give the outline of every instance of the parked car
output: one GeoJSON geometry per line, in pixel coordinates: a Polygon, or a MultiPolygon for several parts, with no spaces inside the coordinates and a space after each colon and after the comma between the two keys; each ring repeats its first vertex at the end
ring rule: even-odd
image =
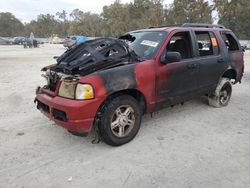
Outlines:
{"type": "Polygon", "coordinates": [[[0,45],[10,45],[11,43],[11,41],[5,38],[0,37],[0,45]]]}
{"type": "Polygon", "coordinates": [[[33,40],[31,40],[31,39],[27,37],[23,39],[22,42],[24,48],[32,48],[33,46],[33,40]]]}
{"type": "Polygon", "coordinates": [[[234,33],[230,30],[221,25],[201,24],[185,24],[179,27],[173,27],[153,28],[134,31],[125,34],[118,39],[112,38],[102,38],[85,42],[66,52],[58,58],[56,64],[43,68],[44,76],[47,80],[47,85],[37,88],[35,100],[38,109],[53,121],[67,129],[72,133],[80,135],[88,132],[94,127],[104,142],[113,146],[122,145],[132,140],[140,130],[141,118],[144,113],[151,113],[166,107],[172,106],[200,96],[207,96],[209,104],[214,107],[224,107],[228,105],[232,92],[232,85],[241,82],[244,70],[243,51],[234,33]]]}
{"type": "Polygon", "coordinates": [[[17,45],[23,45],[24,40],[25,42],[25,37],[14,37],[12,40],[12,44],[17,45]]]}
{"type": "Polygon", "coordinates": [[[41,44],[37,39],[33,39],[26,37],[28,38],[24,38],[22,42],[25,49],[26,48],[38,48],[39,46],[39,44],[41,44]]]}
{"type": "Polygon", "coordinates": [[[64,43],[64,47],[70,48],[74,46],[84,42],[88,40],[88,37],[84,36],[69,36],[65,38],[64,43]]]}

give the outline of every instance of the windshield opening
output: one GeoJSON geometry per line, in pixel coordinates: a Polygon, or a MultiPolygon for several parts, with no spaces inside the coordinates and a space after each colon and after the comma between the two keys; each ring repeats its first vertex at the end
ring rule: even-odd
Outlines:
{"type": "Polygon", "coordinates": [[[153,59],[161,45],[164,40],[166,33],[165,31],[145,31],[141,32],[132,32],[124,35],[119,38],[125,41],[129,46],[136,54],[138,56],[143,59],[149,60],[147,59],[153,59]]]}

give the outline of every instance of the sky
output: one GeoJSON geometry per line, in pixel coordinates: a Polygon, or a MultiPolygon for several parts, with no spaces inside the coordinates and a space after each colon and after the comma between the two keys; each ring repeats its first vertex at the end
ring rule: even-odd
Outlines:
{"type": "MultiPolygon", "coordinates": [[[[42,14],[55,14],[56,12],[60,12],[63,10],[67,10],[65,11],[70,12],[73,10],[77,8],[85,12],[89,11],[93,13],[101,13],[102,9],[103,6],[112,4],[115,0],[1,0],[0,12],[10,12],[12,13],[19,19],[23,22],[28,22],[32,20],[37,18],[37,15],[42,14]]],[[[168,4],[172,3],[173,0],[164,0],[164,4],[168,4]]],[[[128,3],[134,1],[132,0],[121,0],[122,3],[128,3]]]]}

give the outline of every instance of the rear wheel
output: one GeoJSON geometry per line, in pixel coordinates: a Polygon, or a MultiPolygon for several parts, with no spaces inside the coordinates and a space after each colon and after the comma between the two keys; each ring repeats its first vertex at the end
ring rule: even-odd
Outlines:
{"type": "Polygon", "coordinates": [[[118,146],[126,143],[130,141],[135,137],[139,130],[141,122],[141,118],[142,114],[140,109],[139,104],[136,99],[129,95],[123,95],[115,98],[105,104],[101,110],[98,127],[102,140],[106,143],[113,146],[118,146]]]}
{"type": "Polygon", "coordinates": [[[232,85],[229,78],[222,78],[219,82],[214,93],[210,95],[209,94],[208,101],[210,106],[213,106],[218,108],[220,107],[227,106],[230,100],[232,92],[232,85]]]}

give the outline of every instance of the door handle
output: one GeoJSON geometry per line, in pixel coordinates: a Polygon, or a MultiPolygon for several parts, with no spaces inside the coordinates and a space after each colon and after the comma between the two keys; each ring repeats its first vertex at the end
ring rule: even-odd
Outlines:
{"type": "Polygon", "coordinates": [[[188,64],[187,67],[189,69],[196,69],[198,66],[199,65],[195,63],[193,64],[188,64]]]}
{"type": "Polygon", "coordinates": [[[217,62],[219,63],[223,63],[224,61],[224,59],[222,58],[220,59],[218,59],[217,62]]]}

